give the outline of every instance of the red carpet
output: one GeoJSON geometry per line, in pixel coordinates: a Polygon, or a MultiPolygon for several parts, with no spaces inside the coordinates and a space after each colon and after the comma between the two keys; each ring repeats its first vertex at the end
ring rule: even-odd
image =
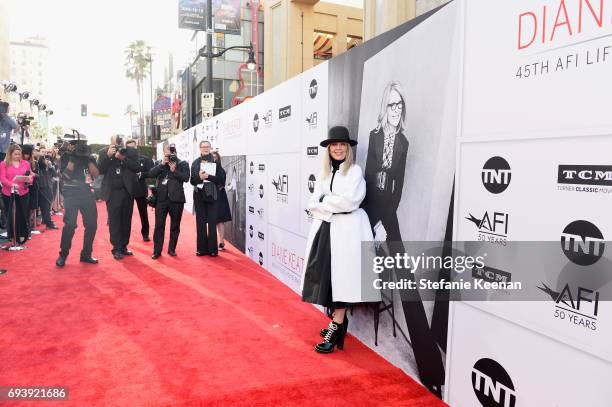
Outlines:
{"type": "MultiPolygon", "coordinates": [[[[369,406],[373,405],[440,406],[444,405],[419,385],[352,337],[347,338],[344,351],[337,351],[330,355],[320,355],[312,351],[320,330],[329,321],[310,305],[301,302],[293,292],[239,252],[231,248],[215,259],[195,257],[195,226],[193,217],[185,212],[176,259],[164,254],[158,261],[151,260],[152,242],[144,243],[140,238],[140,220],[134,217],[131,248],[136,255],[119,262],[113,260],[110,251],[105,207],[100,205],[94,256],[100,259],[100,265],[81,265],[78,261],[83,232],[80,216],[71,254],[64,270],[54,267],[61,231],[50,231],[33,238],[23,252],[0,252],[0,266],[10,270],[0,278],[0,386],[68,386],[70,400],[56,405],[87,406],[216,406],[369,406]]],[[[28,403],[4,403],[11,405],[28,405],[28,403]]]]}

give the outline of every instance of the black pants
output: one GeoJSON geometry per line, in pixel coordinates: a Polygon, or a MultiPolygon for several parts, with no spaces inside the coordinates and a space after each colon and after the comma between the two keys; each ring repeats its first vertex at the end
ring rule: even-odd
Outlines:
{"type": "Polygon", "coordinates": [[[198,196],[194,194],[194,206],[196,214],[197,244],[197,252],[205,254],[218,254],[216,225],[217,223],[217,202],[203,202],[198,196]]]}
{"type": "Polygon", "coordinates": [[[113,252],[120,252],[126,250],[130,240],[132,216],[134,203],[133,199],[125,188],[113,189],[107,202],[106,202],[108,214],[108,221],[110,237],[113,252]]]}
{"type": "Polygon", "coordinates": [[[39,192],[39,202],[38,202],[43,222],[45,225],[49,226],[53,224],[51,217],[51,213],[52,191],[49,189],[40,189],[39,192]]]}
{"type": "Polygon", "coordinates": [[[7,236],[9,240],[12,240],[14,235],[16,235],[18,241],[25,241],[29,234],[29,193],[22,196],[14,194],[15,215],[13,215],[12,197],[1,194],[6,211],[6,218],[7,236]],[[13,222],[15,225],[15,234],[13,230],[13,222]]]}
{"type": "Polygon", "coordinates": [[[64,224],[62,231],[60,250],[60,255],[65,257],[68,256],[75,230],[77,226],[77,217],[79,211],[83,220],[83,224],[85,229],[81,257],[90,257],[93,249],[93,243],[97,229],[97,216],[98,218],[96,203],[93,193],[89,189],[83,188],[67,188],[63,191],[64,201],[64,214],[63,218],[64,224]]]}
{"type": "Polygon", "coordinates": [[[141,233],[143,237],[149,237],[149,222],[148,217],[146,197],[139,197],[135,199],[139,214],[141,223],[141,233]]]}
{"type": "Polygon", "coordinates": [[[162,252],[165,234],[166,220],[168,213],[170,216],[170,238],[168,248],[168,252],[175,252],[180,232],[180,226],[184,205],[184,203],[171,202],[168,198],[167,200],[157,202],[155,210],[155,226],[153,240],[154,238],[154,253],[159,254],[162,252]]]}

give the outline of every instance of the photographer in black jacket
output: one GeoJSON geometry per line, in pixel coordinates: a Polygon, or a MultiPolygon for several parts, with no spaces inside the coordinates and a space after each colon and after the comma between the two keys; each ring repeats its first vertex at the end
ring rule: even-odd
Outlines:
{"type": "Polygon", "coordinates": [[[180,224],[185,201],[183,184],[189,181],[190,176],[189,165],[186,161],[178,159],[174,145],[164,145],[164,157],[161,163],[153,168],[149,173],[149,175],[156,178],[155,228],[154,233],[154,250],[152,255],[152,259],[156,259],[160,257],[163,247],[165,232],[166,217],[169,213],[171,222],[170,227],[170,239],[168,247],[168,254],[171,256],[176,256],[176,248],[180,231],[180,224]]]}
{"type": "Polygon", "coordinates": [[[113,257],[117,260],[121,260],[125,256],[134,255],[128,248],[131,230],[131,223],[133,211],[135,189],[137,184],[137,173],[139,169],[137,160],[138,154],[134,148],[128,148],[123,145],[123,138],[119,135],[111,136],[111,145],[99,151],[98,165],[100,172],[104,177],[101,188],[101,195],[107,206],[109,231],[113,257]]]}
{"type": "Polygon", "coordinates": [[[40,154],[38,159],[39,179],[38,177],[39,193],[38,203],[41,213],[43,222],[45,223],[47,229],[59,229],[52,220],[51,217],[51,205],[53,201],[53,190],[54,178],[57,177],[57,171],[48,150],[41,145],[40,154]]]}
{"type": "MultiPolygon", "coordinates": [[[[134,190],[134,197],[141,221],[141,233],[144,241],[150,241],[149,234],[149,224],[147,208],[148,187],[145,178],[149,176],[149,172],[154,166],[153,161],[148,157],[138,154],[137,161],[139,169],[136,174],[137,178],[137,183],[134,190]]],[[[128,140],[126,143],[126,147],[130,148],[137,149],[137,145],[136,140],[128,140]]]]}

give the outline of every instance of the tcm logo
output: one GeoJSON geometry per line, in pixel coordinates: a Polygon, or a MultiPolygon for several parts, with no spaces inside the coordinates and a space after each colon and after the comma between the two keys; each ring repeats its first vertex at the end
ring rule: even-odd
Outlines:
{"type": "Polygon", "coordinates": [[[252,225],[250,225],[249,228],[249,236],[252,238],[254,235],[254,229],[252,225]]]}
{"type": "Polygon", "coordinates": [[[279,109],[279,120],[283,121],[288,119],[291,115],[291,105],[289,105],[285,107],[279,109]]]}
{"type": "Polygon", "coordinates": [[[612,166],[596,165],[559,165],[558,170],[558,183],[561,184],[587,185],[608,186],[612,186],[612,166]]]}
{"type": "Polygon", "coordinates": [[[277,193],[277,202],[288,203],[288,199],[289,191],[288,189],[289,185],[288,179],[288,175],[279,175],[277,179],[272,181],[272,183],[276,189],[277,193]]]}
{"type": "Polygon", "coordinates": [[[264,188],[263,184],[260,184],[259,189],[259,197],[262,199],[264,195],[264,188]]]}
{"type": "Polygon", "coordinates": [[[255,214],[255,210],[253,206],[249,206],[249,213],[254,214],[255,214]]]}
{"type": "Polygon", "coordinates": [[[490,193],[497,194],[504,192],[510,184],[511,178],[511,169],[509,164],[503,157],[495,156],[488,160],[483,167],[481,175],[482,181],[484,186],[490,193]]]}
{"type": "Polygon", "coordinates": [[[264,233],[260,232],[258,232],[258,238],[262,241],[266,240],[264,238],[264,233]]]}
{"type": "Polygon", "coordinates": [[[258,131],[259,127],[259,117],[257,113],[254,115],[253,122],[253,127],[255,134],[258,131]]]}
{"type": "Polygon", "coordinates": [[[251,195],[254,191],[254,184],[251,183],[248,187],[249,193],[251,193],[251,195]]]}
{"type": "Polygon", "coordinates": [[[264,262],[264,257],[262,253],[263,252],[259,252],[259,262],[260,266],[263,266],[264,262]]]}
{"type": "Polygon", "coordinates": [[[259,164],[258,169],[260,173],[265,172],[265,164],[259,164]]]}
{"type": "Polygon", "coordinates": [[[509,216],[507,213],[497,212],[490,214],[487,210],[481,218],[477,218],[471,214],[465,218],[475,224],[479,233],[479,240],[483,241],[498,242],[505,241],[508,236],[508,224],[509,216]]]}
{"type": "Polygon", "coordinates": [[[272,109],[268,109],[263,117],[264,123],[267,127],[270,127],[272,124],[272,109]]]}
{"type": "Polygon", "coordinates": [[[566,226],[561,235],[561,246],[563,251],[568,259],[575,264],[583,266],[588,266],[593,264],[601,258],[604,252],[605,246],[603,234],[595,225],[590,222],[583,220],[577,220],[566,226]]]}
{"type": "Polygon", "coordinates": [[[311,157],[314,156],[318,156],[318,146],[313,146],[311,147],[307,147],[307,156],[311,157]]]}
{"type": "Polygon", "coordinates": [[[555,310],[554,314],[555,318],[562,320],[566,320],[573,326],[579,326],[592,331],[597,330],[597,321],[599,309],[599,301],[600,293],[596,291],[583,287],[578,287],[574,291],[567,283],[560,292],[556,292],[549,287],[545,283],[541,283],[542,286],[538,286],[539,289],[551,297],[555,304],[555,310]]]}
{"type": "Polygon", "coordinates": [[[308,179],[308,189],[311,194],[314,192],[316,180],[315,176],[312,174],[311,174],[308,179]]]}
{"type": "Polygon", "coordinates": [[[309,94],[311,99],[315,99],[317,95],[318,91],[318,85],[316,79],[312,79],[309,86],[309,94]]]}
{"type": "Polygon", "coordinates": [[[544,6],[540,9],[521,13],[518,17],[518,50],[526,49],[537,43],[543,44],[554,42],[557,37],[566,38],[582,33],[585,27],[589,28],[594,27],[602,28],[604,21],[604,0],[579,0],[573,1],[557,0],[555,4],[544,6]],[[573,7],[574,3],[579,3],[579,7],[573,7]],[[569,11],[566,3],[570,4],[569,11]]]}
{"type": "Polygon", "coordinates": [[[504,368],[497,362],[488,358],[484,358],[477,361],[473,367],[471,373],[472,385],[477,398],[483,407],[515,407],[516,403],[516,392],[511,378],[504,368]]]}
{"type": "Polygon", "coordinates": [[[480,267],[474,266],[472,270],[472,277],[476,279],[480,279],[484,281],[493,283],[500,282],[511,282],[511,273],[491,267],[487,266],[480,267]]]}
{"type": "Polygon", "coordinates": [[[309,129],[316,129],[317,127],[318,119],[318,114],[317,112],[313,112],[308,116],[306,118],[306,122],[308,123],[309,129]]]}
{"type": "Polygon", "coordinates": [[[265,213],[263,208],[259,208],[257,212],[260,217],[260,219],[263,219],[265,214],[265,213]]]}
{"type": "Polygon", "coordinates": [[[251,160],[249,167],[249,171],[251,175],[254,173],[255,166],[253,162],[251,160]]]}

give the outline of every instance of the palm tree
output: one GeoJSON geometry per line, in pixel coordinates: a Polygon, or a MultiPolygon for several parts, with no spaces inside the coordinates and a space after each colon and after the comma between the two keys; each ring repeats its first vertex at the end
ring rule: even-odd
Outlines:
{"type": "Polygon", "coordinates": [[[129,44],[125,51],[126,60],[124,64],[126,77],[131,80],[135,81],[136,85],[139,104],[139,113],[140,135],[142,141],[144,142],[144,133],[143,129],[144,119],[143,97],[142,93],[143,87],[143,80],[147,76],[149,69],[149,62],[151,58],[151,47],[141,40],[137,40],[129,44]]]}
{"type": "Polygon", "coordinates": [[[51,134],[52,134],[57,138],[59,138],[64,135],[63,127],[61,126],[56,126],[51,129],[51,134]]]}
{"type": "Polygon", "coordinates": [[[124,115],[129,115],[130,121],[130,133],[133,137],[133,116],[137,114],[137,112],[131,104],[127,106],[124,115]]]}

